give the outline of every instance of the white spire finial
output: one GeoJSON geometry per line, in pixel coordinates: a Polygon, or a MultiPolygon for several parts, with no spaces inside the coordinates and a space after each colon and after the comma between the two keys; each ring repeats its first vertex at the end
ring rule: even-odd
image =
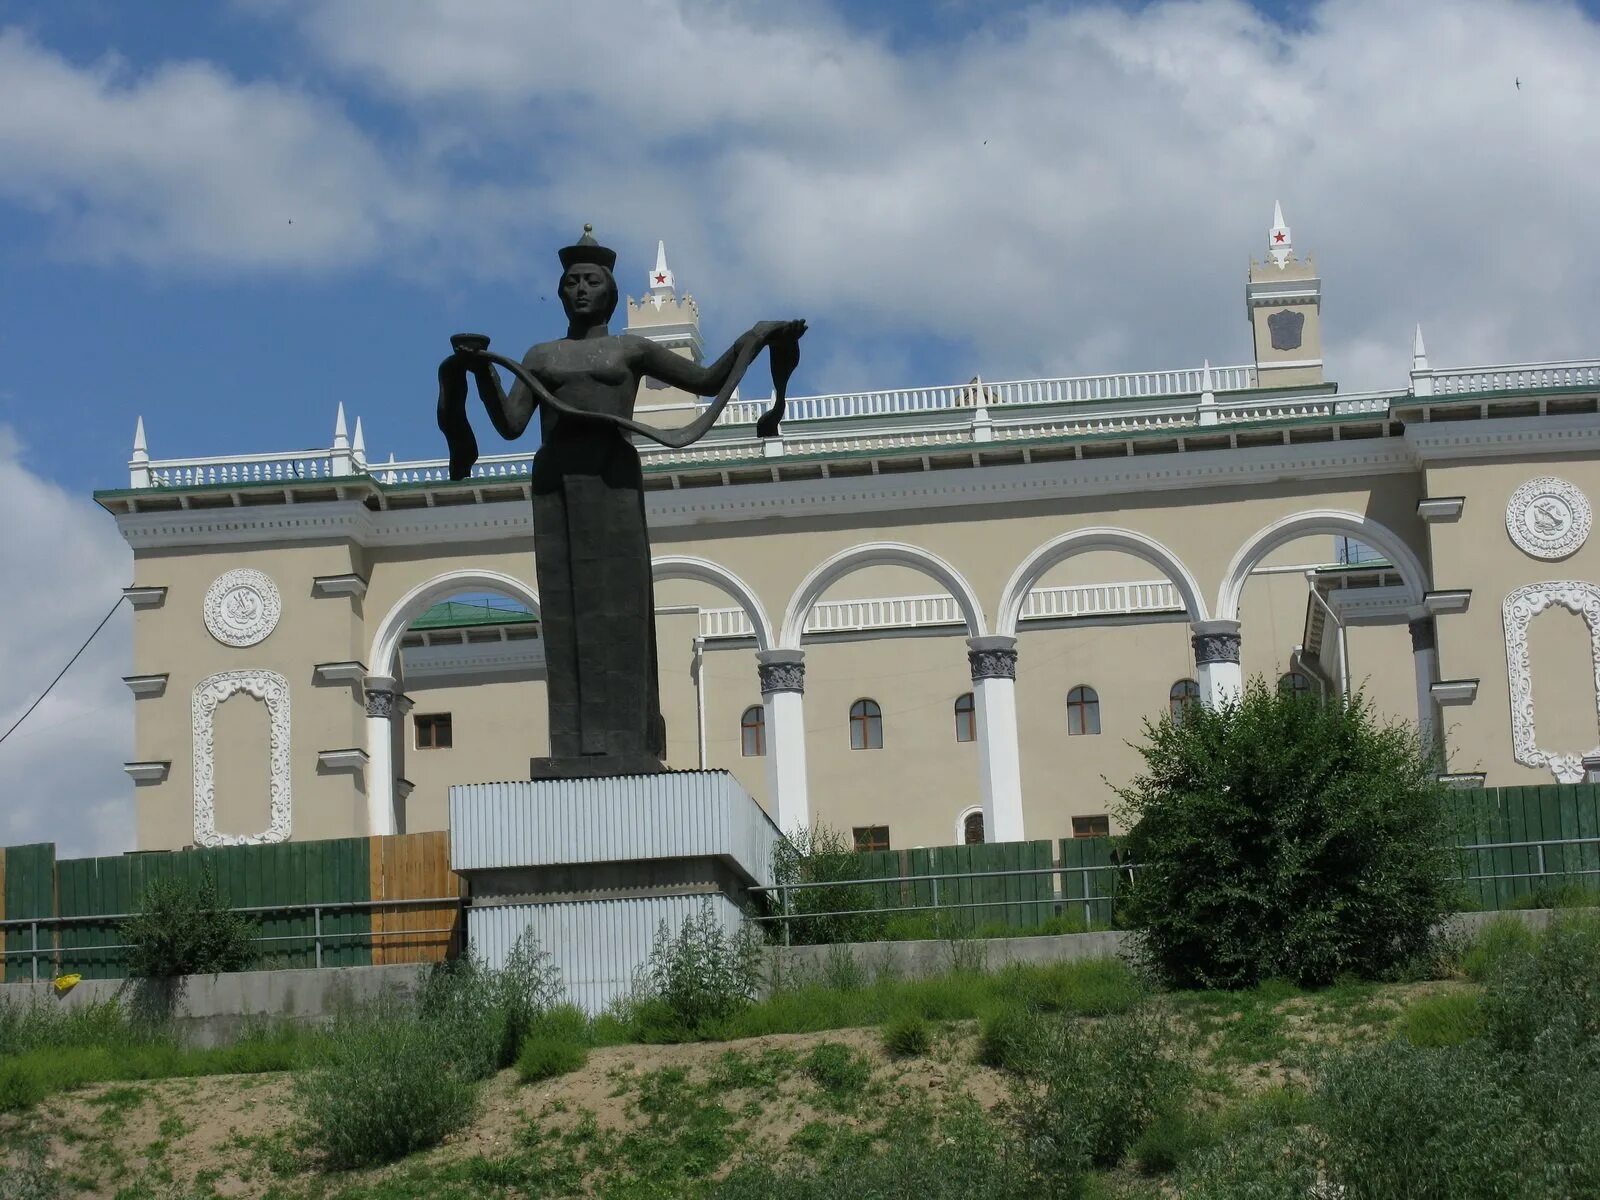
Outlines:
{"type": "Polygon", "coordinates": [[[349,450],[348,432],[344,407],[341,400],[337,405],[336,424],[334,434],[333,450],[349,450]]]}
{"type": "Polygon", "coordinates": [[[128,464],[130,475],[129,486],[133,488],[149,487],[151,483],[150,463],[142,415],[137,418],[131,457],[128,464]]]}
{"type": "Polygon", "coordinates": [[[1427,357],[1420,322],[1415,329],[1413,344],[1413,370],[1424,370],[1428,369],[1427,357]]]}
{"type": "Polygon", "coordinates": [[[675,297],[675,279],[673,273],[667,264],[664,241],[658,241],[658,249],[655,267],[649,274],[649,296],[657,309],[675,297]]]}
{"type": "Polygon", "coordinates": [[[133,444],[133,459],[148,461],[148,454],[145,430],[141,414],[136,421],[136,429],[133,444]]]}
{"type": "Polygon", "coordinates": [[[353,459],[360,464],[365,464],[366,452],[362,419],[358,416],[355,423],[351,449],[353,459]]]}
{"type": "Polygon", "coordinates": [[[1285,266],[1292,254],[1292,237],[1291,232],[1284,219],[1280,203],[1275,200],[1273,224],[1268,237],[1269,253],[1273,260],[1280,268],[1285,266]]]}
{"type": "Polygon", "coordinates": [[[1201,386],[1202,393],[1209,394],[1214,393],[1214,387],[1213,378],[1208,357],[1203,363],[1201,386]]]}

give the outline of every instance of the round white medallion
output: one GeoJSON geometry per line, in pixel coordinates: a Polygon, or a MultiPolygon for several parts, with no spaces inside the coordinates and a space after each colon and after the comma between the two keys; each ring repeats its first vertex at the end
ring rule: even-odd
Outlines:
{"type": "Polygon", "coordinates": [[[1514,543],[1527,554],[1536,558],[1551,560],[1565,558],[1580,549],[1590,532],[1592,516],[1590,504],[1579,489],[1567,481],[1554,477],[1540,477],[1525,482],[1514,491],[1507,508],[1506,523],[1508,532],[1514,543]]]}
{"type": "Polygon", "coordinates": [[[272,580],[262,572],[251,569],[233,569],[218,577],[207,591],[204,603],[204,617],[207,628],[218,641],[233,647],[246,647],[261,642],[273,632],[281,613],[281,598],[272,580]]]}

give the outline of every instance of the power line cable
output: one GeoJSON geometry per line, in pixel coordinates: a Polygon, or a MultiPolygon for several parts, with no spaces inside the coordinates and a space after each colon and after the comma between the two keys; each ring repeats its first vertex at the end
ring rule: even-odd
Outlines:
{"type": "Polygon", "coordinates": [[[4,742],[38,707],[98,635],[118,609],[125,597],[120,595],[94,630],[40,695],[4,734],[0,734],[0,743],[4,742]]]}

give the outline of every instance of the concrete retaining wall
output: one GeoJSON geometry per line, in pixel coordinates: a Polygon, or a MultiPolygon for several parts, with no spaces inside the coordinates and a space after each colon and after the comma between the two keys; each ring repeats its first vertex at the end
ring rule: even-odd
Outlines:
{"type": "Polygon", "coordinates": [[[284,1019],[310,1024],[327,1020],[341,1008],[373,1002],[387,996],[409,996],[429,968],[426,964],[393,965],[245,972],[184,977],[174,981],[84,980],[60,997],[49,983],[16,983],[0,985],[0,1004],[42,1004],[70,1009],[112,1001],[155,1014],[168,1013],[187,1042],[202,1047],[228,1043],[249,1026],[267,1020],[284,1019]]]}

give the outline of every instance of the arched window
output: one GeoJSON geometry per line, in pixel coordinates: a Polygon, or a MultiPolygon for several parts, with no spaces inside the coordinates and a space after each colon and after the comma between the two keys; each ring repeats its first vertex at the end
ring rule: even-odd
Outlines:
{"type": "Polygon", "coordinates": [[[1302,672],[1295,670],[1287,673],[1280,677],[1278,684],[1279,692],[1301,697],[1309,695],[1312,689],[1312,682],[1308,676],[1302,672]]]}
{"type": "Polygon", "coordinates": [[[984,840],[984,821],[982,809],[977,809],[966,814],[962,822],[962,838],[963,844],[971,845],[982,844],[984,840]]]}
{"type": "Polygon", "coordinates": [[[882,750],[883,740],[881,708],[873,699],[859,699],[850,708],[850,726],[851,748],[855,750],[882,750]]]}
{"type": "Polygon", "coordinates": [[[746,757],[759,757],[766,755],[765,722],[764,705],[752,705],[745,710],[741,719],[741,754],[746,757]]]}
{"type": "Polygon", "coordinates": [[[1190,679],[1182,679],[1173,684],[1169,693],[1169,709],[1173,721],[1181,721],[1187,709],[1199,702],[1200,690],[1197,681],[1190,679]]]}
{"type": "Polygon", "coordinates": [[[1094,688],[1084,685],[1079,685],[1072,688],[1067,697],[1067,726],[1069,735],[1098,735],[1101,731],[1098,695],[1094,688]]]}
{"type": "Polygon", "coordinates": [[[969,692],[958,697],[954,703],[955,738],[959,742],[972,742],[976,740],[975,700],[973,693],[969,692]]]}

